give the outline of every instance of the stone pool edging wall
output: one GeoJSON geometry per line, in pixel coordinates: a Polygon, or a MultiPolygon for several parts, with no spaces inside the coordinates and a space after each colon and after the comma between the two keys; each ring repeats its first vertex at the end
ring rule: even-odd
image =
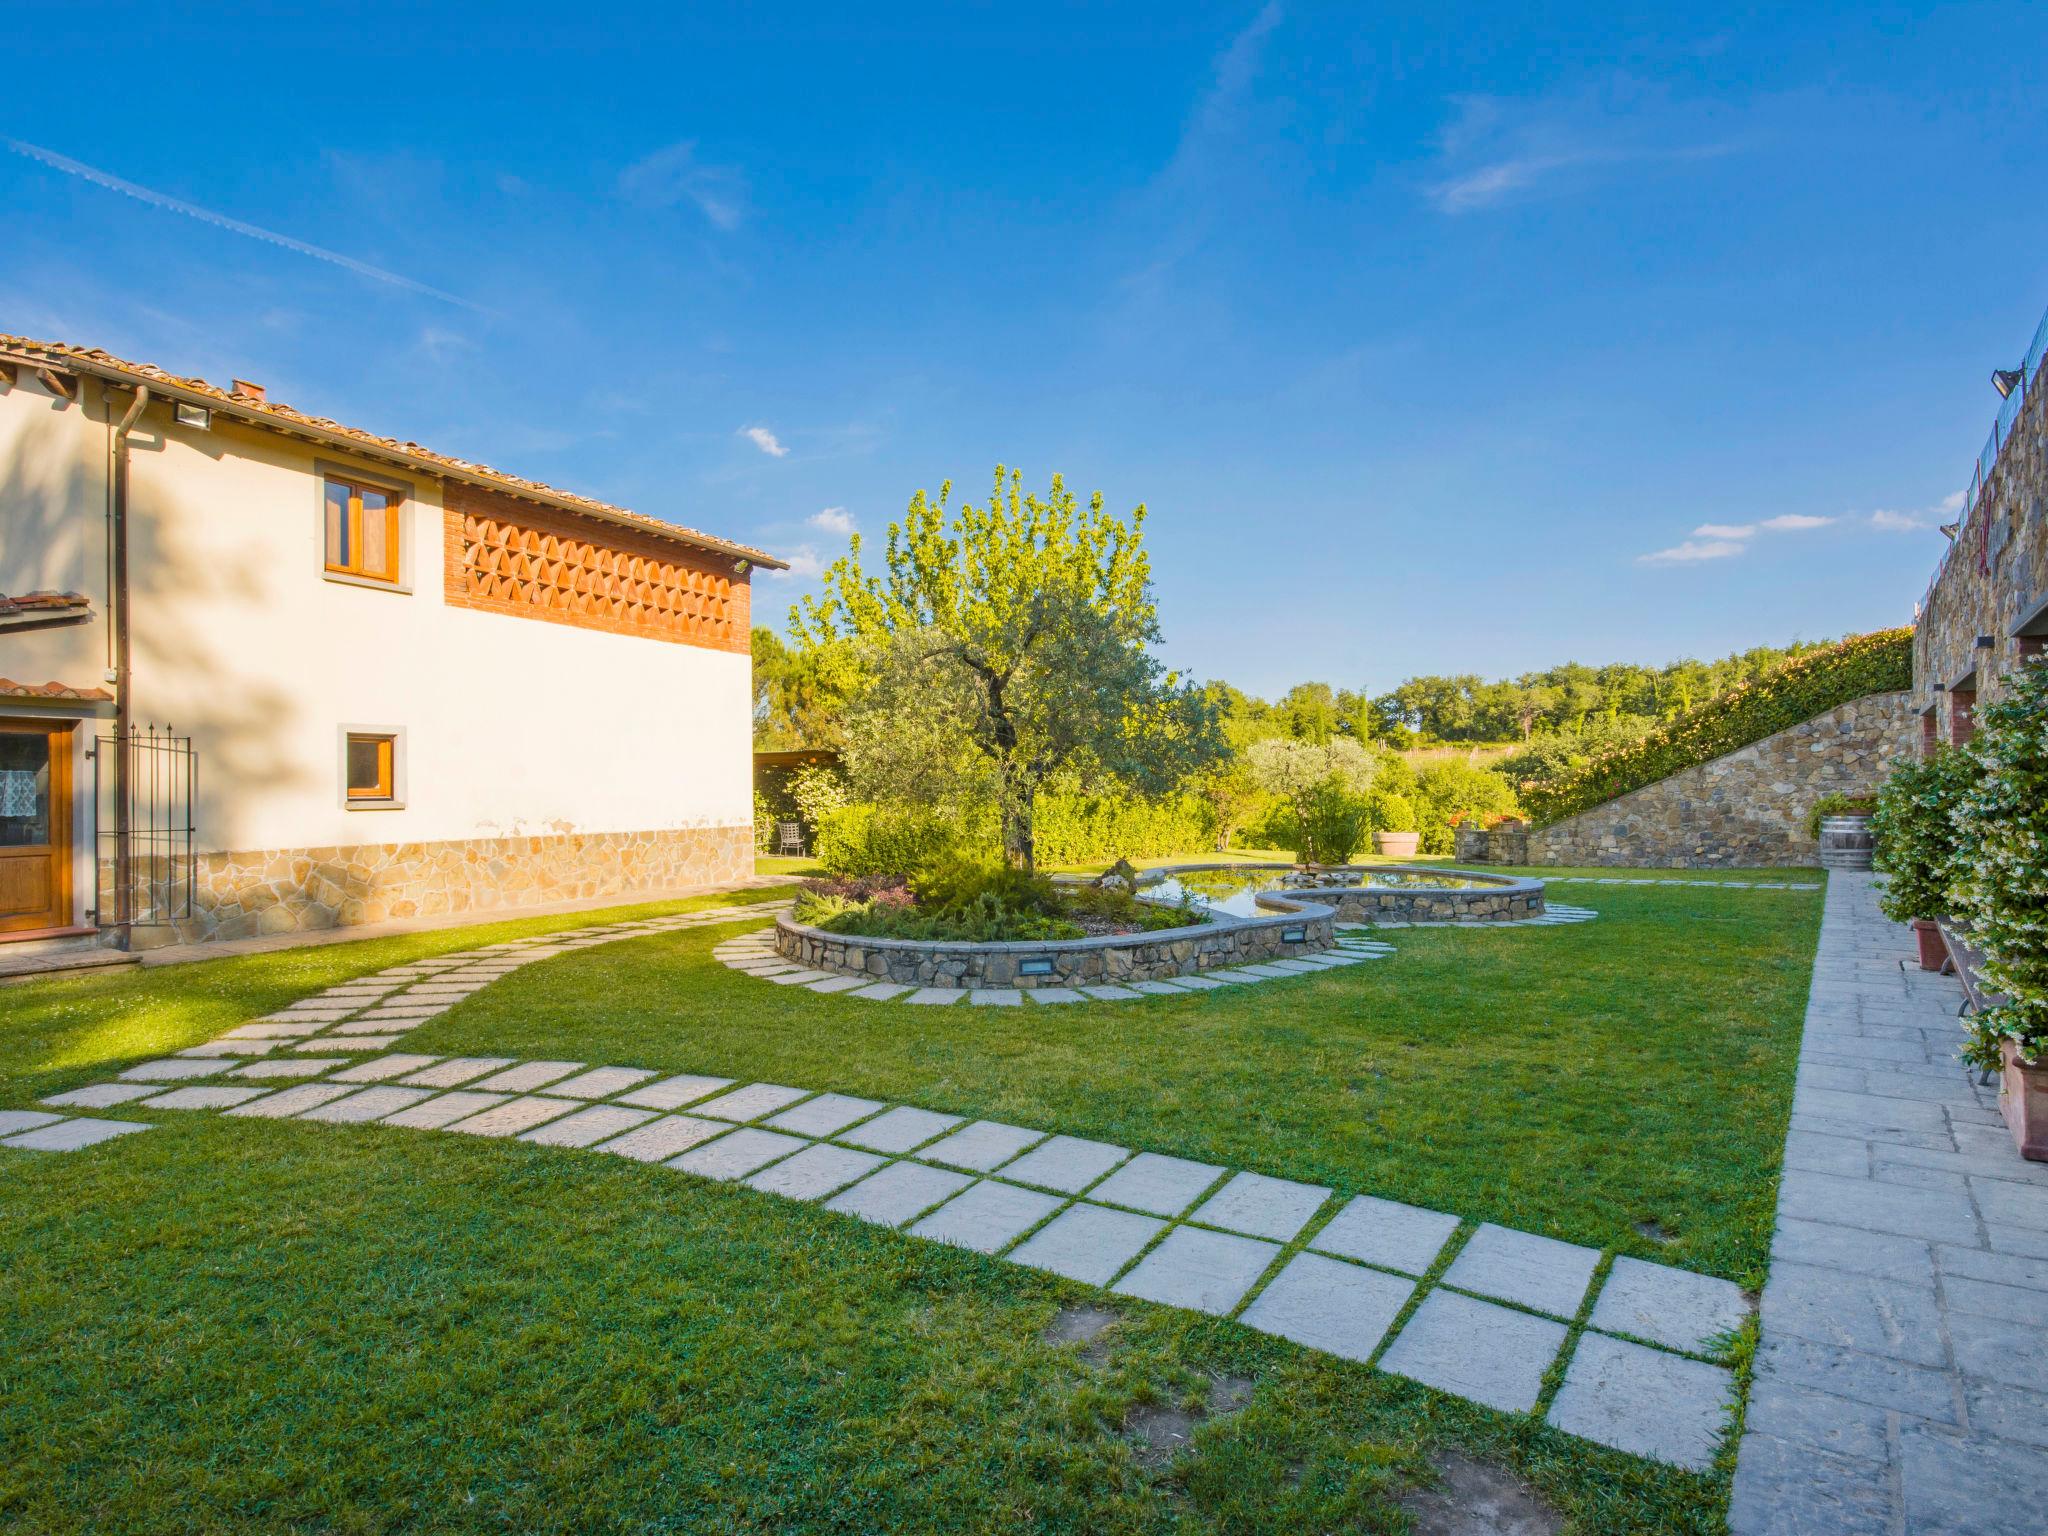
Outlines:
{"type": "Polygon", "coordinates": [[[1519,877],[1495,876],[1446,868],[1390,866],[1367,866],[1370,872],[1449,876],[1484,883],[1460,887],[1424,886],[1394,887],[1306,886],[1291,888],[1289,894],[1334,908],[1339,923],[1484,923],[1522,920],[1542,916],[1545,910],[1544,887],[1541,880],[1519,877]]]}
{"type": "Polygon", "coordinates": [[[1271,893],[1265,901],[1279,910],[1275,915],[1246,918],[1219,916],[1209,923],[1141,933],[1065,940],[983,943],[891,939],[835,933],[800,923],[786,913],[777,917],[774,943],[781,956],[806,967],[906,985],[946,988],[1005,988],[1066,987],[1197,975],[1206,970],[1318,952],[1334,945],[1336,915],[1329,905],[1271,893]],[[1049,974],[1023,974],[1024,960],[1050,960],[1049,974]]]}

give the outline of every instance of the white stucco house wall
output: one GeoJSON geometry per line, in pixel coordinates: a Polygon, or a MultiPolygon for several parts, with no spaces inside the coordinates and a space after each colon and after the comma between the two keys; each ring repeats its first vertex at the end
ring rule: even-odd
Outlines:
{"type": "Polygon", "coordinates": [[[700,886],[751,873],[750,578],[783,563],[756,549],[304,414],[239,380],[226,389],[82,348],[0,335],[0,940],[100,932],[139,946],[700,886]],[[130,730],[125,795],[114,740],[130,730]]]}

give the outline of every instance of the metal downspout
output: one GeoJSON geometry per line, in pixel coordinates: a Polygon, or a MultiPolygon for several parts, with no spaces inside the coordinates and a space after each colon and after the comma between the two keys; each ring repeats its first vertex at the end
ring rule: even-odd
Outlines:
{"type": "MultiPolygon", "coordinates": [[[[129,408],[112,431],[109,443],[109,473],[113,575],[110,607],[113,619],[115,645],[114,678],[115,695],[114,768],[115,831],[114,877],[119,948],[130,948],[132,919],[132,844],[130,776],[132,754],[131,625],[127,523],[128,473],[127,437],[151,398],[147,385],[138,386],[129,408]]],[[[96,922],[105,923],[105,913],[95,913],[96,922]]]]}

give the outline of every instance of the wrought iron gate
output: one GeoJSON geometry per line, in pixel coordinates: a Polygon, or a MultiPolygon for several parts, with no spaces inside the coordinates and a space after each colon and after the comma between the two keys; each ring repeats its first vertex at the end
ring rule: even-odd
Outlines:
{"type": "Polygon", "coordinates": [[[191,738],[152,725],[98,738],[92,755],[96,830],[95,913],[99,927],[123,929],[172,923],[192,916],[193,847],[197,765],[191,738]]]}

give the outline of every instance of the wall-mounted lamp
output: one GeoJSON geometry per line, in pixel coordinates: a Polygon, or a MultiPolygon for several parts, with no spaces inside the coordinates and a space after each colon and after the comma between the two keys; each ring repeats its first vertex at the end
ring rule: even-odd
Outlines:
{"type": "Polygon", "coordinates": [[[178,425],[203,431],[211,429],[211,409],[204,406],[177,401],[174,406],[175,421],[178,425]]]}
{"type": "Polygon", "coordinates": [[[1961,526],[1960,522],[1941,525],[1939,531],[1952,542],[1957,538],[1961,526]]]}
{"type": "Polygon", "coordinates": [[[744,575],[751,569],[751,562],[744,558],[738,558],[733,565],[733,570],[736,575],[744,575]]]}
{"type": "Polygon", "coordinates": [[[1999,369],[1993,371],[1992,380],[1994,387],[2002,398],[2009,398],[2015,388],[2019,387],[2024,378],[2023,371],[2016,369],[1999,369]]]}

